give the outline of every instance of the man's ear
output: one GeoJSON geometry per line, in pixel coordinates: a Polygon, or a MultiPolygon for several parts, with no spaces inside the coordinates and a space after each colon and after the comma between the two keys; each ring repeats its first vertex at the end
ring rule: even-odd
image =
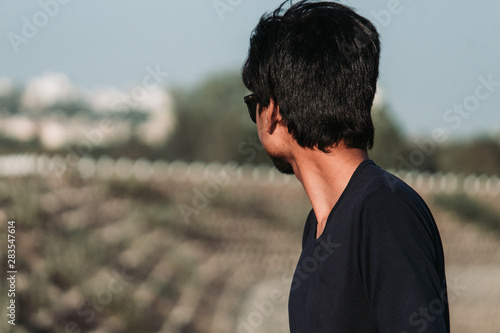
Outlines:
{"type": "Polygon", "coordinates": [[[275,131],[277,126],[283,124],[282,119],[279,108],[279,105],[277,104],[271,99],[267,108],[264,110],[263,115],[265,118],[265,125],[266,131],[270,134],[271,134],[275,131]]]}

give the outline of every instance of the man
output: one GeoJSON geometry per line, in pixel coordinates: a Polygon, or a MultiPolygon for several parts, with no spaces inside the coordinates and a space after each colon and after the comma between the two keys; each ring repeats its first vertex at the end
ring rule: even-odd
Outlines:
{"type": "Polygon", "coordinates": [[[373,146],[374,130],[370,114],[378,76],[380,45],[377,31],[372,24],[349,8],[333,2],[312,2],[305,0],[293,5],[285,12],[283,3],[274,13],[263,16],[251,36],[249,54],[242,71],[243,81],[252,94],[245,97],[252,120],[256,123],[260,141],[277,168],[283,173],[294,174],[304,187],[313,208],[306,220],[301,254],[292,282],[289,303],[290,332],[392,332],[449,332],[449,321],[443,251],[439,234],[431,213],[419,195],[399,179],[376,166],[368,157],[367,150],[373,146]]]}

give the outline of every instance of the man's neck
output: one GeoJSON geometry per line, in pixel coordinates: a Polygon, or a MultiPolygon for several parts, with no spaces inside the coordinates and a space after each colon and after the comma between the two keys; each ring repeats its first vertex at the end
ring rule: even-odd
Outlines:
{"type": "Polygon", "coordinates": [[[327,219],[331,211],[339,199],[356,169],[362,161],[368,159],[368,155],[366,151],[359,149],[349,149],[342,145],[332,148],[331,153],[325,153],[316,149],[304,149],[296,152],[292,163],[296,177],[302,184],[311,203],[318,222],[317,226],[316,239],[321,235],[325,227],[327,219]]]}

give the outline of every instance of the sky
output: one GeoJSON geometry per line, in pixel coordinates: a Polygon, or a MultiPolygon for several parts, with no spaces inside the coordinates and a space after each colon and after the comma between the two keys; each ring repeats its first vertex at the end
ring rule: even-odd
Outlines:
{"type": "MultiPolygon", "coordinates": [[[[32,78],[51,72],[65,73],[74,84],[84,91],[112,86],[123,88],[140,83],[152,70],[158,73],[158,79],[167,86],[191,86],[209,75],[223,71],[239,71],[247,53],[250,34],[263,13],[271,11],[280,4],[282,0],[162,0],[46,0],[30,1],[0,0],[0,77],[8,77],[19,85],[24,85],[32,78]]],[[[500,1],[494,0],[467,1],[461,0],[344,0],[339,2],[353,7],[376,25],[381,36],[382,48],[379,87],[396,121],[408,136],[432,136],[442,132],[451,138],[498,135],[500,129],[500,1]]]]}

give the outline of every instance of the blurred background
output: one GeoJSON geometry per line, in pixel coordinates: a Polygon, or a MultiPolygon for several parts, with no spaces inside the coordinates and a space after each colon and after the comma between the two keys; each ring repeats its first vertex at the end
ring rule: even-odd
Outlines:
{"type": "MultiPolygon", "coordinates": [[[[0,0],[0,178],[1,332],[288,332],[287,297],[293,270],[300,254],[302,227],[311,206],[296,179],[275,172],[261,145],[242,99],[247,92],[238,73],[246,56],[250,34],[262,14],[276,8],[281,1],[218,0],[171,2],[147,1],[45,0],[26,2],[0,0]],[[16,219],[16,326],[7,323],[7,222],[16,219]]],[[[470,2],[390,0],[362,1],[339,1],[353,7],[378,27],[382,42],[381,76],[372,114],[376,129],[375,145],[369,156],[379,165],[394,172],[416,189],[428,202],[439,226],[445,250],[453,332],[495,332],[500,324],[500,66],[500,3],[493,1],[470,2]]]]}

